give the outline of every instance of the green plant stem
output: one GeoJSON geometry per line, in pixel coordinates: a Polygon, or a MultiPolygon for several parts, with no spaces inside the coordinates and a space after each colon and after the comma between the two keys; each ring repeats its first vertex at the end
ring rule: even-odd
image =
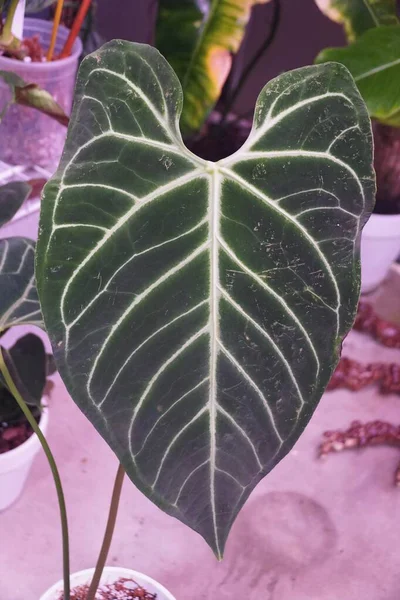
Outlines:
{"type": "Polygon", "coordinates": [[[86,599],[87,600],[95,600],[95,595],[98,588],[108,555],[112,539],[116,521],[122,488],[125,472],[123,466],[119,464],[114,484],[107,523],[105,532],[101,548],[94,573],[86,599]]]}
{"type": "Polygon", "coordinates": [[[5,362],[1,347],[0,349],[0,370],[8,387],[40,442],[49,464],[53,477],[58,499],[60,513],[62,533],[63,567],[64,589],[63,600],[70,600],[70,579],[69,556],[69,539],[67,515],[64,495],[61,481],[56,463],[46,439],[27,405],[18,390],[13,380],[5,362]]]}
{"type": "Polygon", "coordinates": [[[279,26],[281,14],[281,9],[280,0],[273,0],[272,5],[273,11],[272,20],[269,33],[267,37],[243,71],[238,83],[230,96],[227,100],[222,114],[221,125],[225,123],[227,117],[239,94],[251,73],[262,56],[272,43],[275,38],[279,26]]]}
{"type": "Polygon", "coordinates": [[[1,43],[7,44],[11,42],[13,38],[12,31],[12,27],[15,14],[19,1],[20,0],[11,0],[7,14],[2,33],[1,38],[1,43]]]}

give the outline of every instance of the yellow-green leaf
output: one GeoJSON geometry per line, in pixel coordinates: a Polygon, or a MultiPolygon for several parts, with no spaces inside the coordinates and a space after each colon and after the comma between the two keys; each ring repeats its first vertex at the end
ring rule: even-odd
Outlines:
{"type": "Polygon", "coordinates": [[[347,47],[341,48],[329,48],[322,51],[316,59],[317,63],[335,61],[344,64],[349,70],[354,78],[371,116],[386,124],[400,127],[400,24],[395,26],[383,27],[372,29],[366,32],[355,42],[347,47]]]}
{"type": "Polygon", "coordinates": [[[396,0],[316,0],[317,5],[324,14],[333,20],[343,25],[349,41],[353,41],[360,35],[369,29],[384,25],[392,25],[398,23],[396,12],[396,0]]]}
{"type": "Polygon", "coordinates": [[[184,133],[192,132],[198,130],[217,101],[231,68],[233,54],[237,52],[242,41],[252,8],[256,4],[268,2],[270,0],[205,0],[201,3],[195,0],[160,0],[156,32],[156,46],[167,59],[180,79],[184,93],[184,103],[181,121],[181,128],[184,133]]]}

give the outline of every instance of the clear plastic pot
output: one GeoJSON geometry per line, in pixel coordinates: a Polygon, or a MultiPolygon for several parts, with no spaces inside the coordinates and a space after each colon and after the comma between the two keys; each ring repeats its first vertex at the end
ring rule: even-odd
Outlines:
{"type": "MultiPolygon", "coordinates": [[[[7,111],[0,125],[0,160],[10,164],[33,166],[37,165],[52,170],[56,168],[65,142],[66,128],[58,123],[53,119],[31,108],[17,105],[12,105],[7,111]]],[[[36,83],[51,93],[66,113],[70,115],[79,56],[82,51],[82,43],[78,38],[74,44],[71,55],[64,59],[40,63],[28,63],[0,56],[0,70],[10,71],[15,73],[28,83],[36,83]]],[[[26,18],[24,26],[24,37],[28,38],[38,34],[44,49],[49,46],[53,22],[30,18],[26,18]]],[[[69,34],[69,30],[60,25],[55,48],[55,55],[61,51],[69,34]]],[[[0,102],[2,109],[11,97],[9,87],[0,78],[0,102]]]]}

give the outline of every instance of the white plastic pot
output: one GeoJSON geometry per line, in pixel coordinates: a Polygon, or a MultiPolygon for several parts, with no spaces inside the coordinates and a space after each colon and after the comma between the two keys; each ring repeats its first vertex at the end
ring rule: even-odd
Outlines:
{"type": "MultiPolygon", "coordinates": [[[[105,567],[100,584],[107,584],[115,583],[118,579],[123,578],[131,579],[144,588],[150,593],[157,594],[157,600],[177,600],[169,591],[156,581],[149,577],[133,570],[119,567],[105,567]]],[[[89,584],[95,570],[92,568],[72,574],[70,578],[71,592],[76,587],[82,585],[89,584]]],[[[63,592],[63,581],[60,581],[53,586],[42,596],[40,600],[58,600],[63,592]]]]}
{"type": "Polygon", "coordinates": [[[370,292],[377,288],[384,279],[388,272],[392,263],[397,259],[400,254],[400,215],[383,215],[373,213],[363,230],[361,242],[361,265],[362,271],[361,292],[366,293],[370,292]]]}
{"type": "MultiPolygon", "coordinates": [[[[11,505],[20,495],[24,486],[33,462],[36,455],[41,448],[41,445],[37,436],[34,434],[27,440],[16,448],[0,455],[0,511],[5,509],[11,505]]],[[[48,426],[48,408],[43,409],[39,425],[43,433],[46,434],[48,426]]]]}

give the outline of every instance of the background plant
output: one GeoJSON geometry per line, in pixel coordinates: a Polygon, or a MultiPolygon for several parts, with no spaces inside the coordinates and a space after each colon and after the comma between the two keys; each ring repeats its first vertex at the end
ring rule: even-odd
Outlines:
{"type": "Polygon", "coordinates": [[[51,117],[63,125],[68,126],[69,118],[61,107],[54,99],[50,93],[37,84],[33,83],[26,83],[23,79],[13,72],[0,70],[0,77],[8,86],[11,92],[11,99],[0,108],[0,120],[4,117],[9,107],[14,103],[33,108],[51,117]]]}
{"type": "MultiPolygon", "coordinates": [[[[0,46],[4,49],[9,49],[16,53],[21,43],[21,40],[16,39],[12,32],[13,23],[15,16],[19,0],[0,0],[0,14],[4,15],[1,25],[0,42],[0,46]]],[[[38,12],[54,4],[55,0],[26,0],[25,9],[25,13],[33,13],[38,12]]]]}
{"type": "MultiPolygon", "coordinates": [[[[66,594],[65,598],[69,600],[69,541],[67,517],[63,491],[57,467],[50,449],[38,425],[42,408],[42,399],[47,383],[47,377],[56,371],[52,355],[47,355],[41,338],[33,333],[24,334],[10,349],[1,342],[3,337],[13,327],[21,325],[30,325],[43,328],[43,322],[36,287],[34,269],[34,242],[28,238],[12,237],[0,239],[0,421],[3,425],[17,423],[24,417],[38,437],[48,460],[55,484],[58,498],[62,531],[64,586],[66,594]]],[[[24,182],[12,182],[0,187],[0,227],[10,221],[30,194],[31,188],[24,182]]]]}
{"type": "MultiPolygon", "coordinates": [[[[159,0],[155,37],[155,45],[175,70],[183,89],[184,101],[180,125],[184,136],[198,132],[209,114],[218,101],[231,70],[236,55],[243,40],[253,7],[258,4],[265,4],[271,0],[208,0],[202,3],[191,0],[159,0]]],[[[234,87],[227,92],[226,104],[229,111],[236,97],[254,66],[271,42],[278,26],[279,0],[272,0],[273,14],[270,33],[266,32],[266,39],[259,50],[244,70],[243,75],[234,87]]]]}
{"type": "Polygon", "coordinates": [[[318,55],[316,62],[337,61],[342,63],[350,70],[367,105],[370,115],[384,124],[400,127],[400,27],[397,17],[395,0],[358,0],[346,1],[342,0],[318,1],[317,3],[327,15],[344,24],[348,38],[349,46],[342,48],[331,48],[324,50],[318,55]]]}
{"type": "Polygon", "coordinates": [[[343,48],[329,48],[321,52],[316,59],[317,63],[334,60],[342,63],[350,70],[365,101],[370,115],[374,119],[375,157],[375,165],[378,187],[376,211],[386,213],[396,213],[400,212],[400,68],[400,25],[398,21],[395,0],[318,0],[317,4],[327,15],[344,24],[349,44],[343,48]]]}
{"type": "MultiPolygon", "coordinates": [[[[19,325],[29,325],[42,326],[42,319],[34,279],[34,243],[30,239],[13,237],[0,240],[0,338],[12,328],[19,325]]],[[[46,353],[42,340],[32,332],[18,338],[16,343],[9,349],[0,344],[2,354],[17,387],[25,402],[31,407],[35,417],[39,419],[42,399],[48,375],[53,371],[53,363],[46,353]]],[[[30,192],[30,186],[23,182],[13,182],[0,187],[0,226],[11,220],[30,192]]],[[[19,421],[23,415],[2,375],[0,373],[0,422],[10,424],[19,421]]]]}

